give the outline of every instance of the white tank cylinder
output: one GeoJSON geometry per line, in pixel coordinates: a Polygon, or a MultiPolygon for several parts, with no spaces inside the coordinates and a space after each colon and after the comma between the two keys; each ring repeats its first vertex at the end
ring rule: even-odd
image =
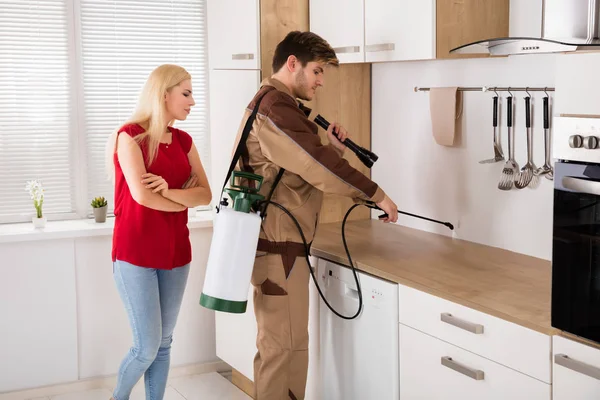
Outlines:
{"type": "Polygon", "coordinates": [[[257,214],[238,211],[223,207],[215,217],[213,227],[213,234],[200,304],[207,308],[219,311],[234,313],[242,313],[246,311],[248,292],[256,254],[261,224],[261,218],[257,214]]]}

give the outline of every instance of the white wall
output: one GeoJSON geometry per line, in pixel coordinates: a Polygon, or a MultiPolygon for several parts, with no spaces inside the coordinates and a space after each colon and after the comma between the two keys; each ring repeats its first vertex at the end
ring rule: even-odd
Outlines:
{"type": "MultiPolygon", "coordinates": [[[[0,244],[0,254],[2,258],[0,265],[0,313],[3,319],[0,334],[0,392],[11,391],[116,374],[122,359],[133,342],[127,316],[113,281],[111,259],[111,235],[100,236],[39,240],[0,244]]],[[[193,260],[172,347],[172,367],[204,363],[216,362],[214,313],[200,306],[199,301],[212,234],[212,228],[192,228],[190,232],[193,260]]]]}
{"type": "MultiPolygon", "coordinates": [[[[373,177],[398,205],[401,210],[451,222],[456,226],[455,237],[546,259],[551,259],[553,182],[542,179],[538,188],[504,192],[497,188],[503,163],[481,165],[477,162],[493,156],[492,139],[492,93],[464,92],[464,104],[461,143],[456,147],[449,148],[437,145],[432,136],[429,109],[429,94],[425,92],[414,93],[413,87],[470,86],[542,86],[555,87],[557,58],[561,56],[551,54],[489,59],[449,60],[374,64],[372,72],[372,149],[380,157],[373,169],[373,177]]],[[[516,158],[521,167],[526,161],[524,110],[524,92],[515,92],[516,110],[514,123],[516,158]]],[[[542,113],[542,93],[537,92],[533,94],[534,160],[536,167],[543,164],[544,155],[542,113]]],[[[452,235],[446,227],[408,217],[401,217],[399,223],[424,230],[452,235]]],[[[501,99],[501,135],[504,154],[508,155],[505,104],[508,93],[499,91],[501,99]]]]}

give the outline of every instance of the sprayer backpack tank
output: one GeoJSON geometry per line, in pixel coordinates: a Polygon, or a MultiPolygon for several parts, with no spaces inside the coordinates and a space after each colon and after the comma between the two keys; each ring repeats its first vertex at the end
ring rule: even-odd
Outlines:
{"type": "Polygon", "coordinates": [[[199,303],[205,307],[213,310],[233,313],[245,313],[247,306],[247,299],[259,237],[261,222],[261,218],[259,214],[253,211],[252,207],[265,197],[257,193],[262,185],[263,177],[258,175],[244,172],[234,171],[231,177],[230,188],[224,189],[231,197],[233,201],[233,207],[228,209],[226,199],[215,218],[213,237],[210,250],[202,295],[199,303]],[[246,178],[249,182],[254,181],[255,185],[242,185],[235,182],[240,178],[246,178]]]}

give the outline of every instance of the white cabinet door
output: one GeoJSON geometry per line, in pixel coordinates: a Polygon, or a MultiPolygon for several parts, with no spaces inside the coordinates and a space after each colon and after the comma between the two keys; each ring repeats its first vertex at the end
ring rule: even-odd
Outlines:
{"type": "Polygon", "coordinates": [[[259,0],[208,0],[207,5],[208,38],[209,52],[209,67],[219,69],[260,69],[260,19],[259,0]]]}
{"type": "Polygon", "coordinates": [[[365,4],[365,57],[367,62],[414,60],[431,59],[435,58],[435,0],[367,0],[365,4]]]}
{"type": "Polygon", "coordinates": [[[484,358],[399,323],[400,399],[413,400],[446,400],[450,399],[473,400],[485,399],[490,400],[551,400],[551,389],[550,385],[484,358]]]}
{"type": "Polygon", "coordinates": [[[132,337],[128,317],[114,282],[112,263],[110,257],[112,246],[112,235],[102,237],[89,237],[75,239],[76,255],[79,333],[79,373],[80,379],[85,379],[116,374],[122,360],[132,344],[132,337]]]}
{"type": "Polygon", "coordinates": [[[70,382],[78,380],[77,327],[77,315],[74,256],[74,245],[72,239],[59,239],[30,242],[8,243],[0,245],[0,253],[2,257],[0,264],[0,314],[1,318],[0,341],[0,393],[10,391],[70,382]]]}
{"type": "Polygon", "coordinates": [[[510,0],[509,29],[509,37],[529,37],[540,38],[542,35],[543,1],[544,0],[510,0]]]}
{"type": "Polygon", "coordinates": [[[587,400],[598,399],[600,395],[600,350],[570,340],[559,336],[553,336],[553,358],[554,362],[553,375],[553,400],[587,400]]]}
{"type": "Polygon", "coordinates": [[[364,44],[364,0],[311,0],[309,8],[310,12],[310,30],[324,38],[333,47],[340,62],[341,63],[359,63],[365,61],[364,44]]]}
{"type": "Polygon", "coordinates": [[[250,70],[210,70],[210,120],[211,142],[211,186],[213,194],[213,205],[218,204],[221,189],[230,164],[234,149],[235,139],[245,111],[259,87],[260,71],[250,70]]]}
{"type": "Polygon", "coordinates": [[[551,337],[505,320],[469,308],[404,285],[399,285],[399,321],[408,326],[499,363],[547,383],[551,383],[551,337]]]}
{"type": "Polygon", "coordinates": [[[237,314],[221,312],[215,312],[216,338],[216,355],[225,362],[248,378],[253,381],[254,379],[253,361],[257,351],[256,343],[257,335],[257,326],[254,313],[253,294],[254,287],[250,284],[246,312],[242,314],[237,314]]]}

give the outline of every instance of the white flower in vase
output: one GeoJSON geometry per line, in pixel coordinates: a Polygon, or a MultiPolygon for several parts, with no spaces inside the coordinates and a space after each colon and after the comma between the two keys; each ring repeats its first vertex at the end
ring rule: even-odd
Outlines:
{"type": "Polygon", "coordinates": [[[36,219],[39,221],[43,221],[40,227],[45,225],[45,218],[42,211],[44,198],[44,190],[42,185],[40,181],[36,180],[26,182],[26,191],[28,191],[33,201],[36,212],[36,218],[34,218],[34,224],[36,224],[36,219]]]}

